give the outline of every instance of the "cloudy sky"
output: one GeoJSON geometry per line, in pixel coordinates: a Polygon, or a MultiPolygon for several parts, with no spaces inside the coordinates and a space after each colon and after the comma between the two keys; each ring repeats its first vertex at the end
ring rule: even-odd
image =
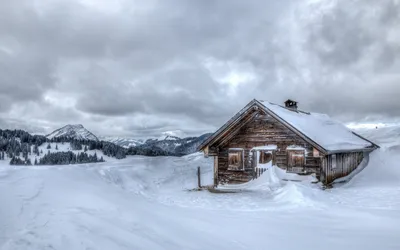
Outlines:
{"type": "Polygon", "coordinates": [[[38,133],[47,133],[63,125],[80,123],[98,135],[112,135],[136,137],[157,136],[163,132],[179,130],[189,135],[213,131],[254,98],[280,103],[289,97],[298,100],[303,110],[327,113],[342,122],[400,122],[400,0],[200,0],[101,0],[0,0],[0,128],[19,128],[38,133]]]}

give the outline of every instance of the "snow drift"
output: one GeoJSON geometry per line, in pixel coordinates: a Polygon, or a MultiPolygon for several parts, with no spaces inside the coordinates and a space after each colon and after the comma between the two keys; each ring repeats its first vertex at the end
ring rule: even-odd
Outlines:
{"type": "Polygon", "coordinates": [[[281,181],[279,169],[274,168],[238,193],[215,194],[205,191],[188,191],[197,185],[196,168],[201,167],[203,184],[212,183],[212,159],[205,159],[199,154],[182,157],[129,157],[123,160],[96,164],[61,166],[43,166],[21,167],[0,166],[0,250],[37,249],[220,249],[337,249],[361,249],[365,250],[388,249],[400,249],[400,219],[400,179],[399,156],[377,150],[371,156],[370,165],[348,183],[338,188],[323,191],[318,186],[303,182],[281,181]]]}

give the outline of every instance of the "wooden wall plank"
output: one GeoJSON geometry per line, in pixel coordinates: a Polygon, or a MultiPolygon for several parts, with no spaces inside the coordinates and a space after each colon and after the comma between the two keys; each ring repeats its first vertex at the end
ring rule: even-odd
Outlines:
{"type": "Polygon", "coordinates": [[[255,158],[250,156],[250,150],[255,147],[267,145],[277,145],[278,149],[275,153],[274,160],[277,166],[287,170],[288,160],[286,148],[292,145],[300,146],[306,149],[306,163],[309,162],[306,166],[312,172],[319,172],[318,168],[320,167],[322,156],[314,159],[313,154],[313,147],[302,138],[290,130],[269,115],[257,115],[249,122],[234,134],[236,135],[231,137],[219,146],[218,165],[219,170],[218,175],[220,182],[224,183],[229,183],[242,181],[245,182],[253,178],[255,163],[254,164],[255,158]],[[229,148],[243,148],[244,150],[245,171],[240,174],[235,171],[228,170],[228,152],[229,148]]]}
{"type": "Polygon", "coordinates": [[[322,170],[325,175],[324,184],[330,184],[335,180],[339,178],[344,177],[348,175],[354,171],[364,159],[364,152],[354,152],[352,153],[344,153],[336,154],[337,168],[333,170],[332,155],[327,156],[323,159],[322,170]],[[326,165],[324,164],[326,160],[326,165]]]}

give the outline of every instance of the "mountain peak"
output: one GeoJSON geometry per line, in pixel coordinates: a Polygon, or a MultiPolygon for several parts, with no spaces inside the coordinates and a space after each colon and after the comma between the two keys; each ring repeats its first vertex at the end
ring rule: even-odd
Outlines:
{"type": "Polygon", "coordinates": [[[93,140],[98,141],[98,139],[94,134],[89,131],[81,124],[69,124],[67,125],[54,131],[45,137],[49,139],[60,137],[67,137],[75,139],[84,140],[93,140]]]}
{"type": "Polygon", "coordinates": [[[83,125],[81,124],[67,124],[67,125],[59,129],[85,129],[83,125]]]}

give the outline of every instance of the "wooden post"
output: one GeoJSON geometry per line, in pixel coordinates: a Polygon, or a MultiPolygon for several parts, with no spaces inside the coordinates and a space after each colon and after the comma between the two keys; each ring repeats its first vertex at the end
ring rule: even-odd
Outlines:
{"type": "Polygon", "coordinates": [[[198,182],[198,188],[201,188],[201,176],[200,165],[197,170],[198,182]]]}
{"type": "Polygon", "coordinates": [[[217,187],[218,183],[218,156],[214,156],[214,187],[217,187]]]}

